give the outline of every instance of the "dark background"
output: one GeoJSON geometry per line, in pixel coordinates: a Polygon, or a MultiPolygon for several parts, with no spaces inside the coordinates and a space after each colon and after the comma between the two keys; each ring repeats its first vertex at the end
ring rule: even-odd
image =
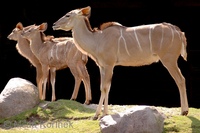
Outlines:
{"type": "MultiPolygon", "coordinates": [[[[199,42],[200,34],[200,22],[199,18],[200,10],[200,1],[196,0],[177,0],[159,1],[151,0],[147,3],[146,0],[69,0],[43,1],[27,1],[27,3],[16,1],[14,3],[9,0],[1,3],[0,16],[0,72],[0,91],[2,91],[9,79],[16,77],[20,77],[28,80],[35,84],[36,84],[35,80],[36,72],[34,67],[23,57],[18,53],[15,47],[16,43],[15,41],[8,40],[7,37],[15,27],[18,22],[22,22],[25,27],[32,24],[40,24],[44,22],[47,22],[49,26],[45,33],[48,35],[54,35],[55,37],[66,36],[71,36],[71,32],[61,31],[53,31],[52,28],[53,23],[66,13],[74,9],[88,6],[92,7],[90,21],[92,27],[97,27],[104,22],[111,21],[116,21],[126,26],[135,26],[145,24],[168,22],[177,25],[185,33],[187,40],[188,61],[186,63],[180,56],[178,63],[183,75],[186,79],[186,83],[189,106],[199,108],[200,106],[200,67],[199,63],[200,51],[200,46],[199,42]]],[[[115,66],[110,93],[109,96],[109,104],[126,104],[149,105],[173,107],[180,107],[180,101],[178,89],[174,81],[167,71],[160,62],[148,66],[136,67],[129,67],[115,66]]],[[[74,85],[74,79],[68,68],[66,69],[57,71],[56,80],[56,93],[57,99],[70,99],[74,85]]],[[[100,96],[100,78],[99,69],[93,60],[89,59],[87,66],[91,79],[92,99],[93,97],[92,103],[98,103],[100,96]]],[[[84,87],[82,83],[81,86],[77,101],[83,103],[85,99],[84,87]]],[[[51,100],[51,88],[47,92],[47,100],[51,100]]]]}

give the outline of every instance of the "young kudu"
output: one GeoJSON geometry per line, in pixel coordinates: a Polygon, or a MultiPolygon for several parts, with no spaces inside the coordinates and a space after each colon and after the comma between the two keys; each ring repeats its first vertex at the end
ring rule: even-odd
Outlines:
{"type": "Polygon", "coordinates": [[[69,68],[73,75],[75,79],[75,84],[73,93],[71,99],[76,99],[79,89],[82,80],[84,84],[86,97],[85,104],[89,104],[91,99],[90,77],[89,76],[86,66],[88,59],[87,55],[82,54],[76,47],[73,42],[73,38],[69,37],[61,38],[56,38],[50,37],[50,39],[44,39],[47,38],[43,32],[47,29],[47,23],[43,23],[40,25],[32,25],[31,28],[27,28],[25,29],[21,24],[20,29],[24,30],[23,31],[21,35],[30,41],[30,47],[35,56],[38,58],[42,66],[43,78],[43,92],[42,99],[45,99],[46,88],[46,84],[48,76],[49,71],[50,69],[50,78],[52,89],[52,101],[55,101],[56,97],[55,96],[55,84],[56,70],[64,69],[65,68],[69,67],[69,68]]]}
{"type": "Polygon", "coordinates": [[[133,27],[127,27],[123,26],[118,23],[114,22],[107,23],[102,26],[99,30],[92,30],[88,18],[90,16],[91,10],[90,6],[87,7],[73,10],[69,12],[54,23],[53,28],[55,30],[59,30],[72,31],[72,35],[75,41],[75,44],[79,50],[91,57],[96,63],[99,66],[101,79],[101,86],[100,84],[101,95],[94,119],[97,119],[101,112],[101,108],[104,102],[104,110],[103,115],[106,115],[108,112],[108,98],[111,84],[111,80],[113,75],[113,68],[118,65],[123,66],[137,66],[148,65],[154,62],[158,62],[160,60],[165,67],[171,75],[176,83],[178,87],[180,95],[181,107],[181,115],[188,115],[188,104],[186,90],[185,79],[181,73],[177,64],[177,60],[180,55],[186,60],[187,56],[186,47],[186,38],[184,34],[178,27],[168,23],[164,23],[144,25],[133,27]]]}
{"type": "MultiPolygon", "coordinates": [[[[21,27],[18,27],[22,24],[20,23],[18,23],[14,29],[13,28],[12,32],[6,37],[11,40],[17,41],[16,48],[19,53],[20,54],[24,57],[29,60],[29,61],[36,69],[36,80],[37,86],[39,90],[39,98],[42,99],[42,67],[39,60],[37,58],[33,53],[30,48],[29,40],[26,39],[21,36],[22,29],[19,28],[21,27]]],[[[29,28],[28,26],[27,28],[29,28]]]]}

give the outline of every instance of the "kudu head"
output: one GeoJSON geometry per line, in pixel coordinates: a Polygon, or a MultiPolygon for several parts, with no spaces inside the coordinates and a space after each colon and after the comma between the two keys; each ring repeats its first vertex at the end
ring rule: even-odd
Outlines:
{"type": "Polygon", "coordinates": [[[31,39],[33,35],[34,37],[35,33],[42,32],[44,32],[47,28],[47,23],[43,23],[39,25],[33,25],[23,28],[23,31],[21,35],[26,38],[29,39],[31,39]]]}
{"type": "Polygon", "coordinates": [[[21,22],[18,22],[16,26],[12,31],[7,37],[10,41],[11,40],[18,41],[19,37],[20,35],[21,37],[21,33],[23,29],[23,26],[21,22]]]}
{"type": "Polygon", "coordinates": [[[36,25],[31,25],[26,27],[25,28],[21,22],[19,22],[15,25],[17,26],[12,30],[12,32],[6,37],[11,40],[18,41],[18,39],[22,37],[21,35],[24,31],[25,30],[26,30],[36,25]]]}
{"type": "Polygon", "coordinates": [[[67,13],[57,21],[54,23],[52,28],[54,29],[52,30],[63,30],[67,31],[72,30],[77,21],[74,21],[74,20],[87,17],[87,18],[90,17],[91,12],[91,8],[92,7],[88,6],[83,8],[73,10],[67,13]]]}

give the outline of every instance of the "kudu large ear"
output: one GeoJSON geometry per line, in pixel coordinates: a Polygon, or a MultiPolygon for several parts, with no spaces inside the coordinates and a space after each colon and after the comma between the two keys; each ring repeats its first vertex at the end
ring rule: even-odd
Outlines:
{"type": "Polygon", "coordinates": [[[44,31],[47,29],[48,24],[46,23],[41,23],[43,24],[39,25],[38,29],[39,27],[39,30],[44,31]]]}
{"type": "Polygon", "coordinates": [[[84,8],[81,8],[81,14],[88,17],[88,15],[89,17],[91,12],[91,8],[92,7],[88,6],[84,8]]]}
{"type": "Polygon", "coordinates": [[[21,22],[18,22],[16,26],[16,28],[20,29],[21,31],[23,28],[23,26],[21,22]]]}

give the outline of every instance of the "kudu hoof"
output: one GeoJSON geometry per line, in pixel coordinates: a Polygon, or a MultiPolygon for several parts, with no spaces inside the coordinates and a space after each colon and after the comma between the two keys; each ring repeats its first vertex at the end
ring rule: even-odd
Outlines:
{"type": "Polygon", "coordinates": [[[188,115],[188,111],[185,111],[181,113],[181,115],[186,116],[188,115]]]}
{"type": "Polygon", "coordinates": [[[85,101],[84,104],[86,105],[90,105],[91,101],[85,101]]]}
{"type": "Polygon", "coordinates": [[[94,120],[98,120],[98,116],[95,116],[91,119],[94,120]]]}
{"type": "Polygon", "coordinates": [[[69,100],[76,101],[76,99],[72,98],[69,100]]]}

